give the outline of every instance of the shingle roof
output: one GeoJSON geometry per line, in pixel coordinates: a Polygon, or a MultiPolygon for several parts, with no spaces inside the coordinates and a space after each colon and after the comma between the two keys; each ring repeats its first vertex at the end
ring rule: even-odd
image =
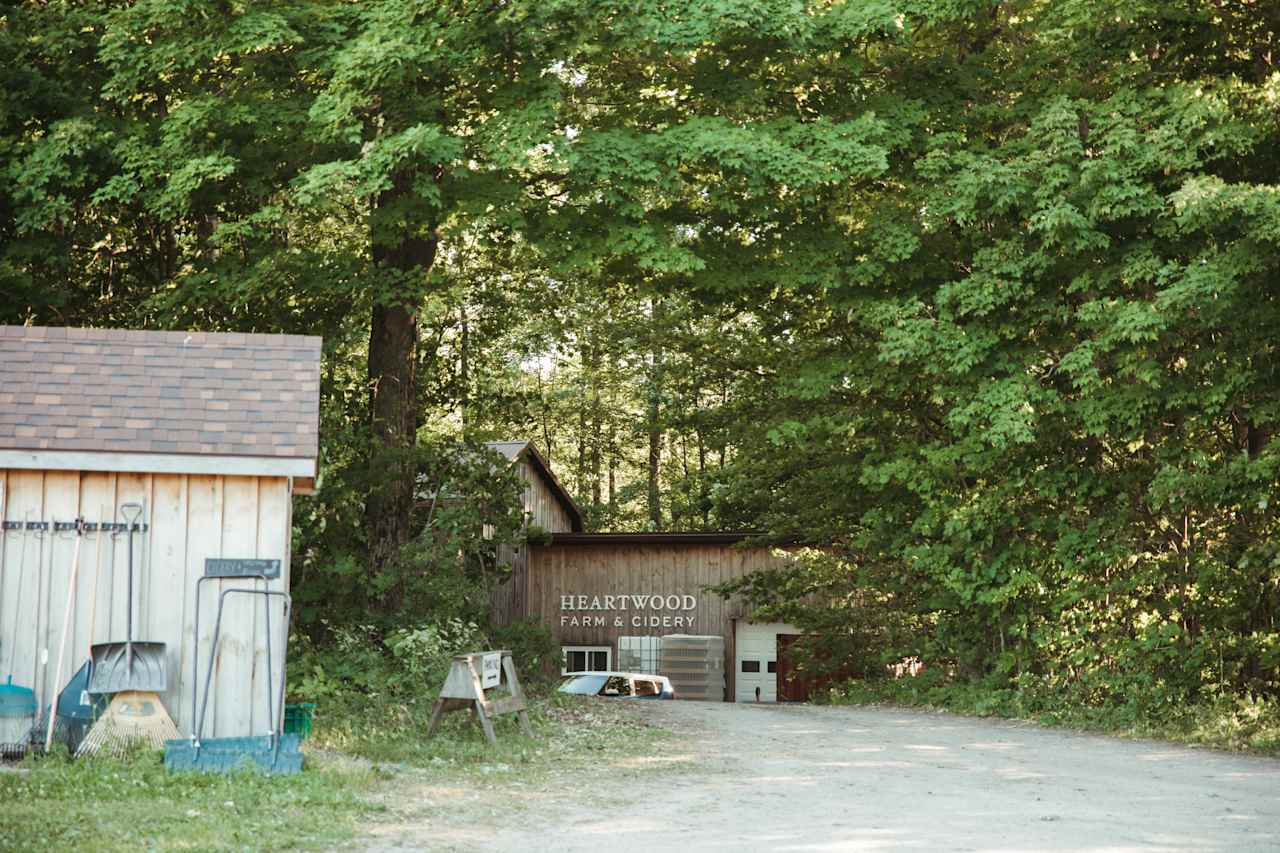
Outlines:
{"type": "Polygon", "coordinates": [[[321,338],[311,336],[0,326],[0,450],[25,450],[269,457],[314,460],[318,454],[319,379],[321,338]]]}

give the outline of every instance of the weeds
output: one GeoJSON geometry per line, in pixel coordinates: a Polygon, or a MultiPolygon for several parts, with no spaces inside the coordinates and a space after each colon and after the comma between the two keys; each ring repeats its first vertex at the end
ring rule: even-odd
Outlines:
{"type": "Polygon", "coordinates": [[[1208,695],[1195,703],[1154,702],[1147,697],[1133,697],[1128,701],[1095,703],[1033,683],[1022,686],[974,681],[951,681],[936,670],[928,670],[914,678],[867,680],[852,680],[831,689],[823,699],[833,704],[888,704],[939,709],[959,714],[1033,720],[1045,725],[1072,728],[1123,736],[1153,738],[1213,748],[1270,755],[1280,754],[1280,702],[1261,698],[1208,695]]]}

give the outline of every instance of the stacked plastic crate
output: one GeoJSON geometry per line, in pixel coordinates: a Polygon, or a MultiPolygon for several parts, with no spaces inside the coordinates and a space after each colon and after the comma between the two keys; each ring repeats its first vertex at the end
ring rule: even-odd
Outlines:
{"type": "Polygon", "coordinates": [[[706,636],[675,634],[662,637],[660,673],[668,678],[674,687],[677,699],[688,699],[714,701],[723,701],[725,696],[724,641],[721,636],[706,636]]]}

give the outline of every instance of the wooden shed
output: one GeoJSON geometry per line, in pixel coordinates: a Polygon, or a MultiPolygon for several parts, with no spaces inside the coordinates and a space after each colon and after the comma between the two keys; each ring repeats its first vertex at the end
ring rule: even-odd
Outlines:
{"type": "MultiPolygon", "coordinates": [[[[42,706],[52,696],[67,597],[71,595],[69,644],[62,662],[63,682],[88,658],[91,644],[125,640],[126,607],[133,607],[134,639],[164,643],[169,687],[160,697],[181,731],[189,732],[193,717],[193,656],[199,648],[202,680],[220,592],[231,587],[289,590],[292,495],[311,491],[317,471],[320,338],[304,336],[167,332],[0,326],[0,518],[0,678],[33,688],[42,706]],[[200,636],[195,634],[197,580],[205,574],[207,559],[279,560],[278,577],[211,581],[200,584],[200,636]],[[134,601],[126,597],[127,533],[100,527],[122,523],[121,505],[141,504],[143,529],[134,535],[134,601]],[[77,517],[86,523],[75,587],[70,582],[77,517]]],[[[267,690],[280,682],[287,631],[279,598],[267,612],[264,598],[228,597],[206,735],[237,736],[268,731],[267,690]],[[268,642],[274,658],[267,672],[268,642]]]]}

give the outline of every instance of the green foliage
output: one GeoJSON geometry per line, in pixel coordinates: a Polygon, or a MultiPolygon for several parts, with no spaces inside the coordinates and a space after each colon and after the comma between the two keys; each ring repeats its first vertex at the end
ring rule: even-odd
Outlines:
{"type": "Polygon", "coordinates": [[[541,526],[534,523],[529,523],[525,529],[525,542],[530,545],[546,545],[551,543],[552,539],[552,534],[541,526]]]}
{"type": "MultiPolygon", "coordinates": [[[[695,2],[674,19],[666,6],[517,1],[487,12],[456,4],[290,2],[232,9],[202,1],[12,5],[0,35],[0,321],[318,333],[324,336],[322,481],[316,497],[298,503],[294,580],[300,627],[326,649],[341,630],[368,631],[371,654],[394,661],[385,638],[457,621],[484,625],[488,589],[506,576],[498,554],[520,540],[515,488],[473,451],[483,437],[536,437],[596,528],[738,528],[820,547],[829,557],[737,588],[757,605],[829,635],[813,662],[864,671],[909,653],[984,685],[1030,685],[1083,704],[1159,715],[1170,705],[1280,698],[1280,358],[1279,143],[1274,19],[1248,4],[924,0],[915,4],[695,2]],[[410,413],[419,449],[383,452],[369,410],[374,306],[404,306],[415,317],[410,413]],[[422,474],[412,541],[384,561],[365,509],[393,490],[386,472],[422,474]]],[[[340,663],[310,670],[311,690],[382,688],[340,663]]]]}
{"type": "Polygon", "coordinates": [[[857,262],[838,263],[822,300],[806,299],[803,286],[786,287],[771,308],[789,311],[790,357],[742,403],[747,425],[720,497],[719,514],[749,520],[776,536],[820,544],[847,565],[842,573],[805,565],[791,578],[740,586],[761,607],[791,603],[794,619],[857,635],[867,599],[889,609],[878,621],[909,630],[826,659],[826,669],[915,654],[976,684],[975,690],[1030,690],[1146,720],[1185,706],[1217,707],[1221,696],[1280,698],[1280,669],[1273,653],[1280,602],[1272,543],[1280,529],[1273,496],[1279,488],[1274,345],[1280,312],[1275,293],[1276,127],[1256,107],[1274,97],[1274,71],[1241,60],[1275,28],[1198,7],[1189,25],[1159,18],[1150,30],[1126,15],[1096,15],[1098,3],[1008,4],[951,20],[884,51],[905,69],[896,93],[916,95],[929,131],[908,137],[916,157],[890,161],[887,185],[861,195],[847,223],[857,262]]]}
{"type": "Polygon", "coordinates": [[[558,780],[570,769],[575,775],[606,771],[600,760],[602,751],[612,755],[652,755],[655,749],[661,749],[670,734],[653,726],[641,726],[617,704],[600,703],[553,692],[528,696],[528,714],[535,736],[525,737],[514,714],[497,715],[492,721],[501,748],[496,753],[468,712],[445,713],[433,738],[425,738],[435,693],[410,699],[369,701],[341,701],[324,706],[309,743],[313,749],[352,756],[386,765],[407,766],[424,769],[442,782],[455,784],[478,776],[490,792],[494,783],[539,781],[552,772],[558,780]]]}
{"type": "Polygon", "coordinates": [[[466,651],[479,651],[489,646],[479,626],[455,618],[413,628],[401,628],[391,632],[384,641],[395,661],[397,671],[422,684],[440,684],[447,675],[453,656],[466,651]]]}
{"type": "Polygon", "coordinates": [[[763,622],[786,622],[806,632],[791,650],[799,672],[825,679],[834,676],[876,677],[888,662],[909,655],[919,655],[932,624],[931,616],[909,598],[878,592],[871,578],[850,582],[858,572],[848,561],[819,549],[788,549],[791,567],[753,573],[708,589],[724,597],[739,596],[749,605],[751,618],[763,622]]]}
{"type": "Polygon", "coordinates": [[[289,700],[321,703],[336,701],[353,707],[362,702],[414,702],[435,694],[445,679],[454,655],[491,649],[511,650],[522,684],[545,685],[559,672],[560,650],[547,627],[533,620],[519,620],[509,625],[488,628],[457,618],[436,617],[435,621],[385,631],[373,625],[325,625],[323,645],[304,635],[292,636],[288,688],[289,700]]]}
{"type": "Polygon", "coordinates": [[[456,618],[444,618],[415,627],[403,627],[384,631],[373,625],[324,626],[330,630],[324,645],[319,646],[304,636],[293,638],[294,658],[290,665],[288,693],[292,701],[322,702],[342,698],[352,701],[413,697],[438,689],[448,672],[452,657],[457,654],[484,650],[491,645],[479,626],[456,618]]]}
{"type": "Polygon", "coordinates": [[[504,458],[472,442],[460,442],[444,437],[421,441],[412,451],[378,451],[388,468],[396,468],[406,456],[409,469],[418,471],[414,519],[415,536],[382,572],[369,572],[364,556],[365,549],[361,496],[377,486],[358,452],[336,461],[300,523],[307,547],[296,570],[295,593],[302,624],[322,637],[330,630],[317,624],[323,619],[333,626],[356,623],[374,625],[383,630],[418,624],[427,615],[443,622],[452,619],[486,625],[489,589],[509,577],[510,567],[499,560],[500,547],[519,543],[524,519],[520,499],[521,483],[504,458]]]}
{"type": "Polygon", "coordinates": [[[496,625],[489,628],[490,648],[511,650],[523,686],[527,680],[532,685],[545,685],[558,680],[561,663],[561,651],[551,632],[550,628],[535,618],[514,621],[507,625],[496,625]]]}
{"type": "Polygon", "coordinates": [[[525,737],[512,715],[501,715],[493,722],[503,749],[497,754],[467,713],[447,714],[436,737],[425,739],[435,689],[396,696],[369,697],[346,694],[326,698],[317,709],[313,733],[306,743],[307,766],[300,775],[271,778],[248,770],[232,774],[172,774],[164,770],[159,753],[141,752],[124,761],[106,759],[70,760],[64,756],[29,757],[13,772],[0,773],[0,794],[5,798],[5,849],[85,848],[97,850],[176,849],[329,850],[351,844],[377,814],[390,789],[405,785],[405,765],[413,766],[413,778],[454,787],[476,783],[491,794],[495,783],[527,784],[569,772],[577,779],[617,769],[600,762],[600,754],[647,756],[662,750],[670,734],[652,726],[639,726],[622,705],[584,702],[584,697],[532,695],[529,710],[535,737],[525,737]]]}
{"type": "Polygon", "coordinates": [[[1190,705],[1176,701],[1146,702],[1097,702],[1076,694],[1064,693],[1033,678],[1023,678],[1013,685],[998,679],[953,681],[939,668],[929,668],[914,677],[847,681],[829,689],[818,699],[835,704],[889,704],[945,710],[957,714],[1034,720],[1044,725],[1066,727],[1134,737],[1159,738],[1207,747],[1280,755],[1280,702],[1259,697],[1218,695],[1190,705]]]}

